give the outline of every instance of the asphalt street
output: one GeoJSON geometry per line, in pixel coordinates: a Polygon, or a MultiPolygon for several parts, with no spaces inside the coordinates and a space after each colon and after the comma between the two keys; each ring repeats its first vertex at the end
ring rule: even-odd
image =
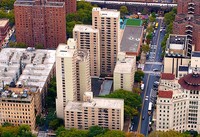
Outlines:
{"type": "MultiPolygon", "coordinates": [[[[139,120],[139,122],[135,121],[134,123],[134,131],[137,131],[147,136],[150,128],[149,126],[149,122],[152,118],[152,116],[149,116],[148,113],[148,109],[149,103],[152,99],[151,100],[150,96],[153,86],[154,82],[159,80],[159,77],[156,77],[157,74],[161,72],[154,72],[153,69],[156,69],[161,70],[162,68],[162,63],[161,54],[162,52],[161,43],[165,35],[165,31],[160,31],[162,22],[162,19],[157,19],[157,22],[159,22],[159,25],[153,38],[152,41],[151,45],[156,45],[156,48],[157,49],[152,50],[150,50],[154,52],[150,54],[155,56],[154,57],[150,57],[147,61],[147,65],[146,63],[144,67],[145,76],[143,81],[144,81],[145,86],[144,90],[141,95],[141,96],[143,100],[143,105],[141,109],[141,114],[139,120]],[[135,127],[138,127],[137,130],[135,127]],[[147,99],[144,98],[149,98],[147,99]]],[[[155,48],[155,47],[152,47],[152,49],[155,48]]],[[[154,92],[153,94],[155,94],[154,92]]]]}

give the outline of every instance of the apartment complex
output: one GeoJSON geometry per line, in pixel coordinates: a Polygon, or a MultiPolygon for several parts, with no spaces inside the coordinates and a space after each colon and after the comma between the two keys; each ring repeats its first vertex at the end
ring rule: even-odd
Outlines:
{"type": "Polygon", "coordinates": [[[117,60],[117,56],[119,48],[120,40],[120,32],[119,34],[120,28],[120,12],[116,10],[110,9],[103,9],[96,7],[94,7],[92,11],[92,25],[94,29],[99,29],[100,37],[100,58],[101,74],[103,75],[112,76],[113,74],[114,68],[117,60]]]}
{"type": "Polygon", "coordinates": [[[181,66],[188,66],[188,65],[190,61],[191,54],[192,48],[191,50],[188,46],[188,40],[186,35],[182,35],[170,34],[168,40],[167,39],[166,49],[165,53],[166,53],[164,57],[164,72],[166,73],[170,73],[175,74],[176,78],[178,75],[180,65],[181,66]]]}
{"type": "Polygon", "coordinates": [[[114,90],[121,89],[129,91],[132,91],[133,86],[134,82],[134,75],[136,68],[136,56],[130,57],[126,57],[126,54],[122,52],[119,52],[118,54],[118,58],[114,71],[114,90]]]}
{"type": "Polygon", "coordinates": [[[9,20],[7,19],[0,19],[0,44],[1,42],[6,36],[10,27],[9,26],[9,20]]]}
{"type": "Polygon", "coordinates": [[[87,50],[83,50],[77,49],[77,41],[74,39],[70,38],[67,42],[67,46],[66,44],[59,44],[59,45],[56,51],[56,64],[57,94],[56,105],[57,117],[65,119],[64,118],[64,109],[68,100],[73,101],[80,101],[84,99],[82,99],[84,91],[91,91],[90,67],[89,51],[87,50]]]}
{"type": "Polygon", "coordinates": [[[5,87],[4,89],[2,88],[0,92],[0,125],[1,125],[6,122],[8,122],[16,126],[18,126],[22,124],[26,124],[30,126],[32,131],[33,130],[35,129],[36,117],[36,115],[38,115],[41,113],[42,109],[41,104],[40,91],[38,87],[24,87],[21,85],[22,86],[14,87],[5,87]]]}
{"type": "Polygon", "coordinates": [[[77,12],[76,11],[76,0],[50,0],[48,1],[57,2],[65,2],[65,6],[66,14],[73,13],[77,12]]]}
{"type": "Polygon", "coordinates": [[[193,44],[194,46],[195,44],[195,51],[200,51],[200,22],[199,24],[200,17],[199,19],[200,11],[200,2],[197,0],[178,0],[178,4],[177,13],[175,20],[173,24],[173,33],[176,34],[187,35],[188,41],[188,47],[191,48],[193,44]]]}
{"type": "Polygon", "coordinates": [[[22,49],[22,48],[5,48],[1,50],[0,55],[1,56],[0,61],[0,87],[2,88],[6,85],[10,85],[14,87],[17,86],[21,85],[27,87],[32,87],[37,86],[39,89],[41,93],[42,106],[44,106],[45,102],[45,97],[47,93],[47,88],[51,78],[55,75],[55,50],[46,50],[40,49],[42,50],[36,50],[33,48],[22,49]]]}
{"type": "Polygon", "coordinates": [[[195,69],[194,68],[192,73],[186,75],[179,79],[175,79],[175,76],[172,74],[162,74],[159,89],[157,103],[157,110],[156,129],[159,130],[165,131],[170,130],[177,130],[175,131],[183,132],[187,130],[196,130],[194,131],[200,132],[200,123],[199,110],[200,112],[199,103],[199,99],[200,97],[199,93],[200,89],[199,74],[199,70],[195,69]]]}
{"type": "Polygon", "coordinates": [[[92,92],[85,92],[84,95],[83,100],[82,102],[78,102],[68,101],[67,102],[65,110],[65,127],[68,128],[87,129],[91,126],[98,125],[104,128],[107,128],[113,130],[123,130],[124,120],[124,100],[120,99],[99,98],[93,98],[93,96],[92,92]]]}
{"type": "Polygon", "coordinates": [[[65,3],[63,2],[49,2],[45,0],[35,0],[31,1],[21,0],[17,0],[14,4],[15,18],[16,34],[16,38],[17,42],[22,42],[31,47],[33,47],[37,45],[37,44],[41,44],[46,48],[53,48],[53,49],[57,48],[58,44],[61,43],[65,43],[66,41],[66,24],[65,3]]]}
{"type": "Polygon", "coordinates": [[[77,40],[77,48],[80,49],[89,50],[90,54],[90,64],[91,76],[98,77],[100,76],[100,39],[99,30],[97,29],[93,29],[92,25],[75,25],[74,29],[73,30],[73,38],[77,40]]]}

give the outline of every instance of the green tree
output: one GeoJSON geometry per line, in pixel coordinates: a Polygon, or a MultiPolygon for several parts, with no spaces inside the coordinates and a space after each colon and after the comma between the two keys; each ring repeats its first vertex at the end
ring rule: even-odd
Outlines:
{"type": "Polygon", "coordinates": [[[141,91],[141,89],[139,88],[133,88],[133,92],[136,93],[140,93],[141,91]]]}
{"type": "Polygon", "coordinates": [[[58,118],[55,118],[57,119],[52,119],[54,120],[50,121],[49,126],[51,129],[55,130],[59,127],[64,124],[63,120],[58,118]]]}
{"type": "Polygon", "coordinates": [[[148,137],[190,137],[190,135],[188,136],[189,135],[185,135],[176,131],[171,130],[166,132],[160,131],[154,131],[149,134],[148,137]]]}
{"type": "Polygon", "coordinates": [[[151,16],[154,18],[156,18],[156,13],[154,12],[150,14],[152,15],[151,16]]]}
{"type": "Polygon", "coordinates": [[[44,46],[41,44],[36,44],[35,47],[37,49],[44,49],[44,46]]]}
{"type": "Polygon", "coordinates": [[[133,132],[127,132],[126,135],[126,137],[146,137],[144,135],[139,133],[133,132]]]}
{"type": "Polygon", "coordinates": [[[113,130],[111,131],[109,131],[104,134],[97,135],[96,137],[125,137],[125,133],[123,131],[119,131],[113,130]]]}
{"type": "Polygon", "coordinates": [[[65,129],[65,131],[62,127],[62,129],[58,128],[58,130],[56,132],[57,137],[88,137],[88,131],[86,130],[70,129],[68,130],[65,129]]]}
{"type": "Polygon", "coordinates": [[[127,90],[118,89],[120,90],[116,90],[112,93],[108,95],[103,96],[101,97],[110,98],[115,98],[124,99],[124,112],[125,118],[131,117],[138,114],[138,110],[137,109],[141,107],[141,97],[137,94],[130,91],[125,91],[127,90]]]}
{"type": "Polygon", "coordinates": [[[14,42],[9,42],[8,46],[9,44],[9,47],[14,48],[27,48],[27,45],[24,43],[18,42],[20,43],[14,42]]]}
{"type": "Polygon", "coordinates": [[[148,33],[152,33],[153,31],[153,26],[152,25],[148,27],[147,30],[148,33]]]}
{"type": "Polygon", "coordinates": [[[141,82],[144,76],[144,72],[140,70],[139,70],[135,72],[135,78],[134,76],[135,82],[141,82]]]}
{"type": "Polygon", "coordinates": [[[14,4],[15,0],[1,0],[0,5],[0,7],[6,10],[12,10],[14,8],[14,4]]]}
{"type": "Polygon", "coordinates": [[[14,10],[10,10],[9,12],[3,9],[0,9],[0,19],[5,18],[9,19],[10,25],[13,25],[14,23],[14,10]]]}
{"type": "Polygon", "coordinates": [[[121,17],[125,17],[123,16],[126,15],[128,12],[128,8],[126,6],[122,6],[121,5],[120,10],[121,17]]]}
{"type": "Polygon", "coordinates": [[[156,20],[157,19],[151,16],[149,18],[150,23],[151,22],[155,22],[156,20]]]}
{"type": "Polygon", "coordinates": [[[103,134],[109,130],[106,128],[105,128],[98,126],[93,126],[89,128],[89,130],[88,137],[94,137],[100,134],[103,134]]]}
{"type": "Polygon", "coordinates": [[[145,54],[146,53],[150,51],[150,49],[149,45],[145,44],[143,45],[142,46],[142,50],[145,54]]]}

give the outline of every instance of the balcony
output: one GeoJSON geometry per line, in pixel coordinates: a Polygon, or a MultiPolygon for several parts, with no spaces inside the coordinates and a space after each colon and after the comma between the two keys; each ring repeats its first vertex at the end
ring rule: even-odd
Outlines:
{"type": "Polygon", "coordinates": [[[185,26],[187,27],[185,28],[191,28],[192,30],[193,26],[189,24],[185,26]]]}
{"type": "Polygon", "coordinates": [[[188,11],[188,14],[194,14],[194,11],[188,11]]]}
{"type": "Polygon", "coordinates": [[[188,6],[188,10],[194,10],[194,7],[192,6],[188,6]]]}
{"type": "Polygon", "coordinates": [[[188,5],[189,6],[193,6],[196,5],[192,2],[189,2],[188,5]]]}

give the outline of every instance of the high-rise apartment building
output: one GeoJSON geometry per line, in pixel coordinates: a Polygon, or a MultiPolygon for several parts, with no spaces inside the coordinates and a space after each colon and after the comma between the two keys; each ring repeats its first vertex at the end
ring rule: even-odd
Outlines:
{"type": "Polygon", "coordinates": [[[200,132],[200,119],[199,115],[200,107],[199,109],[200,88],[199,83],[200,85],[199,78],[200,80],[199,72],[196,71],[198,70],[193,70],[193,73],[187,74],[181,78],[176,80],[174,74],[165,74],[165,73],[161,75],[161,80],[158,93],[157,106],[156,113],[156,130],[166,131],[171,130],[175,130],[181,132],[183,132],[187,130],[194,130],[198,132],[200,132]]]}
{"type": "Polygon", "coordinates": [[[118,54],[118,58],[114,71],[114,90],[123,89],[128,91],[132,91],[133,86],[134,82],[134,75],[136,68],[136,56],[128,57],[126,57],[126,53],[120,52],[118,54]]]}
{"type": "Polygon", "coordinates": [[[101,70],[101,74],[103,75],[112,76],[117,59],[117,55],[120,43],[120,32],[119,34],[120,28],[120,12],[116,10],[107,9],[103,9],[96,7],[92,9],[92,24],[94,29],[99,29],[100,35],[100,56],[101,64],[100,62],[101,70]]]}
{"type": "Polygon", "coordinates": [[[77,12],[76,11],[76,0],[48,0],[51,1],[64,2],[65,2],[65,4],[66,14],[73,13],[77,12]]]}
{"type": "Polygon", "coordinates": [[[89,51],[87,50],[81,50],[77,49],[77,42],[73,39],[70,38],[67,43],[67,45],[65,44],[59,44],[59,45],[56,52],[56,69],[57,89],[57,93],[56,106],[57,116],[60,118],[64,118],[64,109],[68,100],[73,101],[80,101],[84,99],[82,99],[84,91],[91,91],[90,66],[89,53],[89,51]]]}
{"type": "Polygon", "coordinates": [[[192,45],[195,45],[195,51],[200,51],[200,22],[199,24],[200,18],[200,2],[197,0],[178,0],[178,4],[177,13],[175,20],[173,24],[173,33],[176,34],[187,35],[188,41],[188,48],[192,49],[192,45]]]}
{"type": "Polygon", "coordinates": [[[99,77],[100,75],[100,48],[99,41],[100,43],[99,30],[97,29],[92,29],[94,28],[90,25],[75,25],[74,29],[73,30],[73,39],[74,37],[77,41],[77,48],[80,49],[85,49],[89,50],[90,54],[90,64],[91,76],[95,76],[99,77]]]}
{"type": "Polygon", "coordinates": [[[78,102],[68,101],[64,112],[65,114],[65,127],[68,128],[87,129],[91,126],[98,125],[104,128],[107,128],[113,130],[123,130],[124,120],[124,100],[122,99],[101,98],[93,98],[93,96],[92,92],[85,92],[84,95],[83,100],[82,102],[78,102]]]}
{"type": "Polygon", "coordinates": [[[16,38],[17,42],[22,42],[29,46],[33,47],[38,44],[42,44],[45,48],[55,48],[57,47],[59,43],[65,43],[66,41],[66,24],[65,3],[63,2],[50,2],[46,0],[35,0],[31,1],[21,0],[17,0],[14,4],[15,17],[16,33],[16,38]]]}

